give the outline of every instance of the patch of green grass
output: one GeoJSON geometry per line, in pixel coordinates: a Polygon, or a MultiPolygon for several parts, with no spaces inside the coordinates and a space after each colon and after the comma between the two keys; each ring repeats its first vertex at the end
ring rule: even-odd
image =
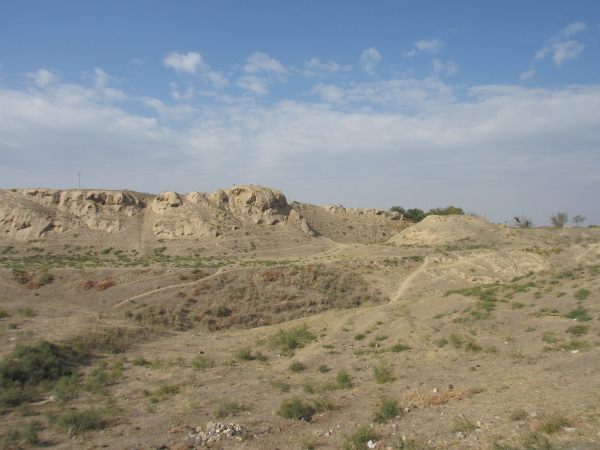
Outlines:
{"type": "Polygon", "coordinates": [[[212,368],[216,366],[215,360],[212,358],[208,356],[204,355],[198,355],[196,358],[192,359],[190,363],[193,368],[198,369],[207,369],[212,368]]]}
{"type": "Polygon", "coordinates": [[[367,443],[370,441],[377,441],[379,437],[375,430],[371,427],[367,425],[362,425],[351,435],[344,435],[344,442],[342,448],[344,450],[360,450],[367,449],[367,443]]]}
{"type": "Polygon", "coordinates": [[[376,383],[380,384],[384,384],[393,381],[393,375],[390,369],[383,363],[379,365],[373,367],[374,376],[376,383]]]}
{"type": "Polygon", "coordinates": [[[366,335],[362,333],[361,333],[354,335],[354,340],[361,341],[359,340],[364,340],[366,337],[366,335]]]}
{"type": "Polygon", "coordinates": [[[235,354],[236,359],[240,360],[241,361],[250,361],[255,359],[255,358],[250,347],[245,347],[241,349],[235,354]]]}
{"type": "Polygon", "coordinates": [[[401,411],[397,401],[384,398],[381,402],[379,409],[374,413],[372,419],[375,423],[384,424],[388,422],[388,420],[392,419],[400,415],[401,411]]]}
{"type": "Polygon", "coordinates": [[[344,370],[340,371],[336,374],[336,382],[339,388],[346,389],[352,387],[352,383],[351,378],[348,373],[344,370]]]}
{"type": "Polygon", "coordinates": [[[550,331],[547,331],[543,333],[542,337],[542,341],[547,342],[545,343],[553,344],[557,342],[558,340],[554,332],[550,331]]]}
{"type": "Polygon", "coordinates": [[[270,384],[273,388],[281,392],[286,392],[290,391],[290,387],[291,388],[289,384],[283,381],[279,380],[273,380],[270,384]]]}
{"type": "Polygon", "coordinates": [[[452,427],[452,431],[456,433],[461,432],[468,435],[473,432],[476,428],[475,424],[465,417],[460,417],[462,418],[457,419],[452,427]]]}
{"type": "Polygon", "coordinates": [[[450,341],[455,348],[459,348],[462,346],[463,342],[462,338],[459,334],[455,333],[452,333],[450,336],[450,341]]]}
{"type": "Polygon", "coordinates": [[[577,300],[581,300],[580,301],[585,299],[588,298],[591,293],[592,292],[586,289],[579,289],[579,290],[575,292],[574,296],[577,300]]]}
{"type": "Polygon", "coordinates": [[[152,365],[152,363],[151,362],[146,360],[145,358],[140,356],[141,357],[137,357],[132,360],[132,365],[135,366],[139,366],[148,367],[152,365]]]}
{"type": "Polygon", "coordinates": [[[4,308],[0,308],[0,319],[8,317],[10,317],[10,315],[8,313],[4,308]]]}
{"type": "Polygon", "coordinates": [[[306,325],[290,329],[286,331],[280,330],[274,335],[269,338],[273,346],[280,348],[282,354],[289,356],[293,356],[294,350],[303,347],[306,343],[314,341],[316,337],[313,333],[309,331],[306,325]]]}
{"type": "Polygon", "coordinates": [[[397,344],[396,344],[389,349],[390,352],[399,353],[410,349],[412,348],[408,346],[400,343],[397,344]]]}
{"type": "Polygon", "coordinates": [[[438,348],[442,348],[443,347],[449,343],[449,340],[445,338],[441,338],[439,339],[433,341],[433,342],[438,348]]]}
{"type": "Polygon", "coordinates": [[[589,330],[587,326],[583,325],[578,325],[567,328],[567,332],[573,335],[580,336],[588,333],[589,330]]]}
{"type": "Polygon", "coordinates": [[[293,361],[288,367],[290,371],[295,372],[300,372],[305,370],[305,365],[298,361],[293,361]]]}
{"type": "Polygon", "coordinates": [[[104,428],[103,419],[103,415],[99,410],[92,408],[84,410],[69,410],[58,417],[57,424],[60,427],[66,430],[71,430],[72,433],[77,434],[87,431],[94,430],[98,430],[104,428]]]}
{"type": "Polygon", "coordinates": [[[518,309],[522,308],[526,306],[525,304],[518,302],[513,302],[511,306],[511,309],[518,309]]]}
{"type": "Polygon", "coordinates": [[[246,405],[240,404],[235,401],[222,400],[219,404],[214,411],[214,415],[218,418],[222,418],[235,416],[241,412],[248,411],[249,409],[246,405]]]}
{"type": "Polygon", "coordinates": [[[578,306],[578,307],[572,310],[566,315],[564,317],[572,319],[574,319],[580,322],[584,322],[592,320],[587,311],[584,307],[580,306],[578,306]]]}
{"type": "Polygon", "coordinates": [[[298,397],[294,397],[291,399],[285,400],[281,403],[279,408],[276,414],[284,418],[291,420],[297,420],[308,419],[309,422],[312,417],[317,411],[315,407],[310,403],[301,401],[298,397]]]}
{"type": "Polygon", "coordinates": [[[520,408],[511,412],[510,416],[510,420],[513,421],[519,421],[527,419],[530,415],[527,411],[521,408],[520,408]]]}
{"type": "Polygon", "coordinates": [[[559,414],[554,414],[554,415],[544,418],[541,422],[539,426],[539,431],[549,435],[554,434],[562,430],[562,428],[567,427],[571,425],[569,420],[565,417],[559,414]]]}
{"type": "Polygon", "coordinates": [[[321,373],[325,373],[329,371],[330,369],[326,366],[328,365],[322,364],[317,367],[317,370],[321,373]]]}

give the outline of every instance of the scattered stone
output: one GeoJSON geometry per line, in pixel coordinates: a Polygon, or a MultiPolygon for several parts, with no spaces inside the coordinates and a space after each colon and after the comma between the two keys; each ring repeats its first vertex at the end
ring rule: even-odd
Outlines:
{"type": "Polygon", "coordinates": [[[377,444],[371,440],[370,439],[367,443],[367,447],[373,449],[375,448],[377,444]]]}
{"type": "Polygon", "coordinates": [[[460,431],[459,430],[456,434],[457,437],[463,439],[467,438],[466,437],[466,434],[464,432],[460,431]]]}
{"type": "Polygon", "coordinates": [[[240,435],[245,431],[241,425],[232,423],[228,424],[224,424],[216,422],[208,422],[206,428],[205,432],[202,431],[200,426],[190,433],[190,437],[188,438],[188,442],[192,442],[194,445],[205,446],[224,439],[232,438],[241,439],[240,435]]]}

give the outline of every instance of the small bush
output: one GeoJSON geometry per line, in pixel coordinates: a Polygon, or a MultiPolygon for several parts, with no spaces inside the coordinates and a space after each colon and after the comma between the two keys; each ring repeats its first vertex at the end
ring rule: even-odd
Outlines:
{"type": "Polygon", "coordinates": [[[280,330],[274,335],[270,337],[272,345],[281,349],[282,354],[292,356],[295,349],[302,348],[307,343],[316,339],[316,337],[313,333],[309,331],[306,325],[291,329],[286,331],[280,330]]]}
{"type": "Polygon", "coordinates": [[[579,306],[575,309],[574,309],[564,316],[567,318],[574,319],[580,322],[583,322],[592,320],[592,319],[588,314],[587,310],[581,306],[579,306]]]}
{"type": "Polygon", "coordinates": [[[238,404],[236,401],[227,401],[225,400],[220,402],[219,406],[215,409],[214,413],[216,417],[221,418],[227,417],[236,416],[239,412],[248,411],[248,406],[238,404]]]}
{"type": "Polygon", "coordinates": [[[85,410],[70,410],[61,415],[58,419],[57,424],[60,427],[69,430],[75,434],[77,434],[85,431],[103,429],[103,425],[102,414],[97,410],[93,408],[85,410]]]}
{"type": "Polygon", "coordinates": [[[510,418],[511,421],[519,421],[527,419],[530,415],[528,412],[523,409],[516,409],[511,413],[510,418]]]}
{"type": "Polygon", "coordinates": [[[410,348],[409,346],[408,346],[400,343],[396,344],[389,349],[390,352],[398,353],[401,352],[408,350],[410,350],[410,348]]]}
{"type": "Polygon", "coordinates": [[[90,331],[72,337],[68,342],[73,347],[80,357],[90,356],[94,352],[105,352],[111,354],[120,353],[125,351],[137,343],[147,341],[155,337],[158,333],[152,330],[145,328],[120,328],[108,328],[90,331]]]}
{"type": "Polygon", "coordinates": [[[343,389],[351,388],[352,384],[351,379],[349,375],[346,371],[342,370],[337,373],[336,378],[336,382],[339,387],[343,389]]]}
{"type": "Polygon", "coordinates": [[[330,369],[326,366],[328,365],[323,364],[321,365],[319,365],[317,369],[320,373],[325,373],[329,371],[330,369]]]}
{"type": "Polygon", "coordinates": [[[23,309],[20,308],[16,311],[21,315],[27,317],[35,317],[37,314],[37,312],[30,307],[27,307],[23,309]]]}
{"type": "Polygon", "coordinates": [[[0,308],[0,319],[8,317],[10,317],[10,316],[6,310],[2,308],[0,308]]]}
{"type": "Polygon", "coordinates": [[[288,392],[290,389],[290,385],[287,383],[283,381],[279,380],[273,380],[270,385],[275,389],[281,392],[288,392]]]}
{"type": "Polygon", "coordinates": [[[354,340],[355,340],[359,341],[365,339],[366,337],[366,335],[361,333],[354,335],[354,340]]]}
{"type": "Polygon", "coordinates": [[[437,347],[441,348],[448,344],[449,343],[448,339],[442,338],[439,339],[434,341],[434,343],[437,347]]]}
{"type": "Polygon", "coordinates": [[[476,425],[465,417],[464,417],[457,419],[453,426],[452,431],[456,433],[461,432],[467,435],[471,433],[476,429],[476,425]]]}
{"type": "Polygon", "coordinates": [[[384,398],[381,403],[379,409],[374,413],[373,418],[373,422],[383,424],[399,415],[400,415],[401,411],[397,401],[384,398]]]}
{"type": "Polygon", "coordinates": [[[450,336],[450,341],[455,348],[459,348],[462,346],[463,342],[461,336],[455,333],[452,333],[450,336]]]}
{"type": "Polygon", "coordinates": [[[304,370],[305,370],[305,365],[298,361],[295,361],[291,363],[289,367],[288,367],[290,371],[295,372],[300,372],[304,370]]]}
{"type": "Polygon", "coordinates": [[[570,426],[569,420],[561,415],[556,414],[554,415],[543,419],[539,425],[539,431],[540,431],[546,434],[553,434],[558,432],[562,430],[562,428],[570,426]]]}
{"type": "Polygon", "coordinates": [[[235,356],[238,360],[245,361],[250,361],[255,359],[256,358],[252,355],[252,351],[249,346],[241,349],[237,352],[235,356]]]}
{"type": "Polygon", "coordinates": [[[378,436],[375,430],[371,427],[367,425],[362,425],[364,426],[359,427],[355,433],[349,436],[344,436],[343,450],[362,450],[367,448],[367,443],[370,441],[374,441],[378,440],[378,436]]]}
{"type": "Polygon", "coordinates": [[[216,366],[214,359],[204,355],[198,355],[197,357],[193,359],[190,363],[193,368],[198,369],[207,369],[212,368],[216,366]]]}
{"type": "Polygon", "coordinates": [[[568,328],[566,331],[572,335],[575,335],[580,336],[589,332],[588,327],[584,325],[576,325],[578,326],[573,326],[568,328]]]}
{"type": "Polygon", "coordinates": [[[149,361],[148,361],[143,357],[137,357],[132,360],[132,365],[135,366],[139,366],[148,367],[152,365],[153,364],[149,361]]]}
{"type": "Polygon", "coordinates": [[[284,418],[291,420],[306,420],[310,422],[312,415],[316,413],[316,408],[310,404],[301,401],[297,396],[293,398],[288,400],[284,400],[281,404],[276,414],[284,418]]]}
{"type": "Polygon", "coordinates": [[[384,384],[393,381],[393,376],[391,370],[382,363],[378,366],[373,367],[374,376],[375,380],[378,384],[384,384]]]}
{"type": "Polygon", "coordinates": [[[580,301],[585,299],[588,298],[591,293],[592,292],[586,289],[579,289],[574,295],[575,298],[580,301]]]}

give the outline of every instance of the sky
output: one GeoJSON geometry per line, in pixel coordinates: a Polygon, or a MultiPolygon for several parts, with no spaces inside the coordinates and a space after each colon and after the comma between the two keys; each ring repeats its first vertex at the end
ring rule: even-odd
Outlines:
{"type": "Polygon", "coordinates": [[[498,223],[511,223],[514,216],[530,217],[536,226],[548,225],[555,212],[586,216],[585,225],[600,223],[600,3],[594,0],[411,1],[393,0],[170,0],[98,1],[0,1],[0,189],[22,188],[85,189],[127,189],[143,192],[210,192],[248,183],[280,189],[290,201],[350,207],[388,209],[393,206],[424,209],[454,205],[498,223]]]}

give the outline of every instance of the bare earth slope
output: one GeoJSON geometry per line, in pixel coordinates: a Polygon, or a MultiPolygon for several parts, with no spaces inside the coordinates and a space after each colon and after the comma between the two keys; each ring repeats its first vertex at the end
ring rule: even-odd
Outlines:
{"type": "Polygon", "coordinates": [[[397,213],[287,202],[283,192],[259,186],[241,186],[211,193],[164,193],[157,196],[127,191],[26,189],[0,192],[0,355],[6,358],[0,366],[1,439],[6,448],[24,448],[33,432],[39,445],[55,448],[272,448],[534,449],[599,449],[600,367],[600,228],[517,230],[469,216],[431,216],[409,227],[397,213]],[[39,384],[18,381],[12,369],[27,360],[14,352],[42,340],[67,346],[68,365],[79,377],[39,384]],[[231,423],[239,431],[215,433],[210,422],[231,423]],[[78,414],[99,414],[87,432],[78,414]]]}

